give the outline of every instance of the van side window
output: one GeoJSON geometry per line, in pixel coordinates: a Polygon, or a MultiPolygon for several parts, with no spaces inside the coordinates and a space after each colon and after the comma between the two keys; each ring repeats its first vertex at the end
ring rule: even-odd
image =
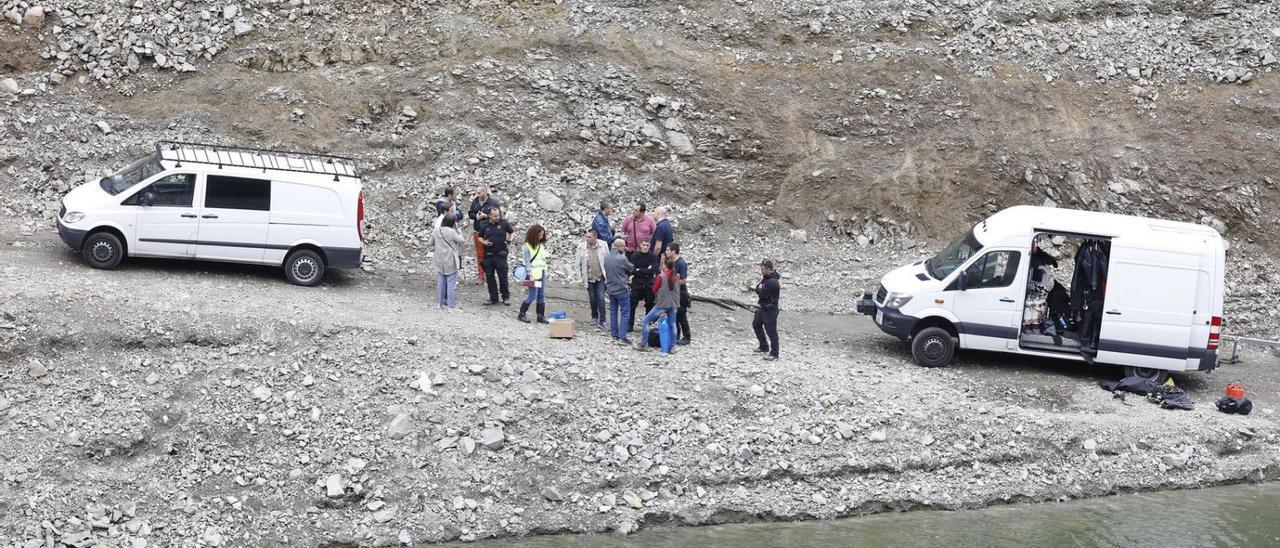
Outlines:
{"type": "Polygon", "coordinates": [[[224,176],[209,175],[207,178],[205,204],[206,208],[251,210],[270,211],[271,182],[267,180],[224,176]]]}
{"type": "Polygon", "coordinates": [[[152,206],[157,207],[192,207],[195,185],[195,174],[174,174],[162,178],[153,182],[125,200],[121,205],[141,205],[143,195],[150,191],[154,196],[152,206]]]}
{"type": "Polygon", "coordinates": [[[1017,273],[1020,260],[1020,253],[1016,251],[991,251],[976,261],[966,270],[966,289],[1006,287],[1013,283],[1017,273]]]}

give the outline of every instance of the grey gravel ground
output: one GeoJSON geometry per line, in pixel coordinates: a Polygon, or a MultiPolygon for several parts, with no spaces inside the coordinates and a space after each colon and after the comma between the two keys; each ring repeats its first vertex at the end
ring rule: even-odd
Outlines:
{"type": "MultiPolygon", "coordinates": [[[[8,221],[0,226],[0,324],[0,431],[6,441],[0,449],[0,536],[7,546],[69,544],[249,546],[393,545],[557,532],[630,532],[640,527],[778,519],[826,518],[912,508],[971,508],[996,503],[1066,499],[1111,493],[1276,479],[1280,472],[1280,430],[1269,395],[1280,388],[1276,359],[1257,353],[1216,373],[1175,376],[1198,404],[1193,412],[1164,411],[1139,399],[1115,400],[1095,384],[1115,371],[1051,362],[965,353],[951,369],[929,370],[915,366],[901,343],[876,333],[867,320],[845,315],[783,314],[784,360],[770,364],[754,356],[745,314],[695,308],[695,343],[672,355],[638,354],[587,328],[575,341],[549,340],[541,328],[517,323],[512,310],[472,306],[459,316],[435,311],[423,276],[374,273],[340,274],[314,290],[287,286],[275,269],[166,261],[136,261],[113,273],[86,269],[47,229],[27,235],[8,221]],[[1211,403],[1228,381],[1242,381],[1258,398],[1259,410],[1249,418],[1219,415],[1211,403]]],[[[585,314],[581,289],[556,288],[550,308],[585,314]]],[[[466,285],[466,304],[482,300],[474,286],[466,285]]]]}

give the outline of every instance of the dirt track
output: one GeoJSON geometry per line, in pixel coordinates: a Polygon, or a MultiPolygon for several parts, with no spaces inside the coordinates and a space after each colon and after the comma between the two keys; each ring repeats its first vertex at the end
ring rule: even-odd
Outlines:
{"type": "MultiPolygon", "coordinates": [[[[784,360],[771,366],[751,354],[746,315],[695,308],[695,344],[670,357],[637,354],[592,331],[571,342],[553,341],[510,317],[515,311],[472,306],[461,316],[435,312],[420,276],[351,273],[309,290],[288,286],[273,269],[142,260],[113,273],[86,269],[49,231],[24,236],[12,222],[0,226],[0,311],[6,314],[0,340],[0,431],[9,442],[0,450],[2,537],[19,541],[75,534],[97,519],[96,537],[147,538],[150,544],[300,545],[384,545],[566,531],[630,531],[643,526],[839,516],[906,508],[967,508],[1000,503],[1280,478],[1280,426],[1265,395],[1277,393],[1276,360],[1256,354],[1214,375],[1177,375],[1199,406],[1192,412],[1163,411],[1134,397],[1124,404],[1095,386],[1109,371],[1091,372],[1078,365],[965,353],[953,368],[936,371],[913,366],[903,346],[854,316],[783,316],[784,360]],[[1228,381],[1241,380],[1259,398],[1259,410],[1249,418],[1221,416],[1210,403],[1228,381]],[[499,425],[505,438],[492,449],[469,444],[499,425]],[[399,440],[389,437],[388,425],[403,413],[412,431],[399,440]],[[37,380],[28,374],[34,359],[48,372],[37,380]],[[335,476],[342,490],[330,498],[325,483],[335,476]],[[424,373],[431,379],[426,392],[414,387],[424,373]]],[[[580,290],[559,289],[550,306],[582,314],[580,290]]],[[[475,286],[465,286],[464,301],[479,302],[475,286]]]]}

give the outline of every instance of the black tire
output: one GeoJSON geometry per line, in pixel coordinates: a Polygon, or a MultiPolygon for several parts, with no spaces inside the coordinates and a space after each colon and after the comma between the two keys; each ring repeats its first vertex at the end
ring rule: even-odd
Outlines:
{"type": "Polygon", "coordinates": [[[942,367],[948,365],[954,356],[956,348],[956,342],[950,333],[941,327],[930,327],[922,330],[913,337],[911,341],[912,354],[919,364],[926,367],[942,367]]]}
{"type": "Polygon", "coordinates": [[[103,231],[92,234],[83,242],[80,250],[83,259],[91,268],[109,270],[117,268],[125,256],[125,249],[119,238],[110,232],[103,231]]]}
{"type": "Polygon", "coordinates": [[[324,276],[325,266],[323,260],[317,252],[307,249],[300,249],[289,254],[285,261],[284,266],[286,277],[292,284],[308,287],[318,285],[324,276]]]}
{"type": "Polygon", "coordinates": [[[1125,366],[1124,371],[1126,377],[1138,376],[1156,384],[1163,384],[1169,377],[1169,372],[1164,370],[1131,366],[1125,366]]]}

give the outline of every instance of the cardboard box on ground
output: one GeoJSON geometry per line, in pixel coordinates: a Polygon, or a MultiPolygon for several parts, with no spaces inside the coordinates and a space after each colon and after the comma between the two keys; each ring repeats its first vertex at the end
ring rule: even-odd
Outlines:
{"type": "Polygon", "coordinates": [[[575,331],[574,319],[570,318],[564,318],[562,319],[553,319],[549,320],[548,331],[549,337],[563,339],[574,339],[575,331]]]}

